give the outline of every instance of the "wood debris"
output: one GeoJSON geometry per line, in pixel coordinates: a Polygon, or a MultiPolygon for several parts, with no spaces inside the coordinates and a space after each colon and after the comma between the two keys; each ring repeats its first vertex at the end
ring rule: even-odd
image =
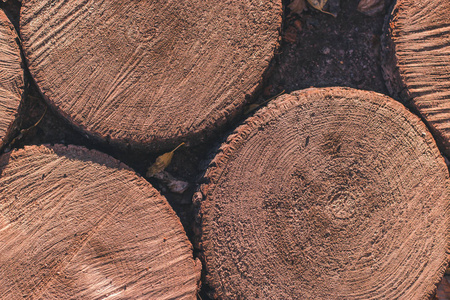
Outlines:
{"type": "Polygon", "coordinates": [[[384,11],[385,5],[385,1],[383,0],[361,0],[358,5],[357,10],[362,13],[369,16],[374,16],[384,11]]]}
{"type": "Polygon", "coordinates": [[[323,10],[324,6],[326,5],[328,0],[308,0],[308,3],[313,7],[318,10],[322,12],[334,16],[332,17],[336,17],[336,15],[330,12],[323,10]]]}
{"type": "Polygon", "coordinates": [[[305,0],[293,0],[288,6],[292,13],[298,14],[299,16],[306,8],[306,4],[305,0]]]}

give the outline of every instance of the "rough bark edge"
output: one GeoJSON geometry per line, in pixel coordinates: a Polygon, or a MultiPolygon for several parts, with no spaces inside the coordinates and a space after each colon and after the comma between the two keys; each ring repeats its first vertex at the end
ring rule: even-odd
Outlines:
{"type": "MultiPolygon", "coordinates": [[[[14,121],[10,123],[10,124],[3,139],[0,139],[0,151],[3,151],[11,140],[16,136],[20,127],[19,117],[19,113],[22,109],[24,100],[26,93],[25,88],[26,84],[25,80],[25,71],[21,65],[22,71],[22,83],[24,87],[21,94],[21,99],[14,116],[14,121]]],[[[19,36],[4,10],[0,8],[1,11],[0,16],[0,21],[8,26],[14,39],[17,41],[19,40],[19,36]]],[[[23,65],[23,58],[21,48],[19,43],[17,43],[17,53],[21,60],[23,65]]]]}
{"type": "Polygon", "coordinates": [[[445,154],[445,155],[450,157],[450,141],[438,130],[423,117],[415,105],[413,96],[405,84],[405,78],[400,74],[398,66],[398,58],[396,54],[396,47],[391,37],[393,30],[396,25],[399,7],[402,3],[402,0],[395,0],[391,6],[385,19],[383,27],[383,32],[381,36],[381,45],[382,49],[381,54],[381,63],[382,73],[385,83],[390,95],[395,99],[400,101],[415,111],[421,118],[433,135],[436,140],[438,146],[445,154]]]}
{"type": "MultiPolygon", "coordinates": [[[[283,11],[284,5],[280,2],[283,0],[278,0],[280,3],[280,8],[278,12],[278,37],[274,42],[274,46],[269,61],[259,79],[250,90],[244,92],[239,101],[235,101],[225,107],[221,113],[216,118],[209,121],[205,119],[195,130],[191,130],[182,135],[175,137],[160,139],[162,138],[153,138],[142,140],[114,139],[108,135],[104,137],[97,131],[93,130],[89,130],[83,125],[78,123],[71,117],[52,102],[44,93],[39,84],[39,80],[35,79],[33,75],[31,77],[40,94],[53,111],[62,116],[65,122],[78,132],[95,141],[102,144],[109,144],[119,149],[124,150],[129,148],[139,150],[155,152],[159,152],[171,149],[183,142],[190,146],[194,146],[206,142],[223,130],[232,123],[237,120],[239,115],[242,115],[244,106],[253,101],[257,94],[264,87],[264,82],[268,80],[275,55],[281,47],[281,31],[283,20],[283,11]]],[[[29,51],[23,51],[24,63],[32,75],[29,60],[29,51]]],[[[21,13],[23,8],[22,3],[21,13]]]]}
{"type": "Polygon", "coordinates": [[[8,163],[10,159],[28,152],[28,149],[37,149],[44,154],[55,154],[59,156],[63,156],[77,160],[90,161],[93,163],[104,165],[110,168],[114,168],[120,170],[124,170],[139,178],[136,182],[136,187],[142,190],[146,189],[147,190],[146,194],[162,198],[166,205],[166,212],[173,221],[175,223],[181,228],[181,232],[185,235],[185,242],[192,253],[193,272],[196,273],[197,287],[196,295],[199,291],[201,286],[201,278],[202,264],[200,260],[194,256],[193,252],[194,248],[187,236],[183,226],[179,218],[166,199],[157,189],[131,168],[122,162],[106,154],[94,149],[88,149],[82,146],[57,144],[53,145],[47,144],[37,146],[32,145],[0,155],[0,177],[4,168],[8,163]]]}
{"type": "Polygon", "coordinates": [[[381,52],[382,60],[381,65],[386,86],[389,92],[394,99],[400,99],[410,101],[411,97],[408,91],[403,83],[403,79],[400,74],[397,66],[398,60],[396,54],[396,48],[391,38],[392,31],[393,29],[391,24],[396,21],[396,16],[398,9],[397,1],[395,0],[389,9],[384,21],[383,28],[383,32],[381,36],[382,54],[381,52]]]}
{"type": "MultiPolygon", "coordinates": [[[[440,166],[443,173],[448,175],[449,171],[433,137],[424,123],[415,115],[410,112],[401,104],[385,95],[370,91],[357,90],[352,88],[342,87],[330,87],[328,88],[310,88],[303,90],[292,92],[291,94],[283,95],[270,102],[268,106],[261,109],[253,116],[249,118],[233,132],[219,148],[215,157],[210,163],[207,170],[204,175],[203,182],[193,197],[193,203],[196,212],[194,228],[194,246],[199,252],[198,256],[201,260],[203,264],[203,275],[206,284],[210,290],[206,292],[214,299],[225,299],[225,295],[222,291],[220,286],[214,285],[213,279],[209,272],[210,268],[207,260],[204,254],[209,247],[210,241],[202,241],[202,236],[205,231],[203,222],[202,215],[207,213],[212,204],[211,199],[214,190],[227,166],[228,161],[241,146],[262,127],[271,121],[281,116],[286,112],[295,107],[304,103],[308,103],[308,96],[319,94],[324,98],[336,96],[340,97],[349,95],[361,97],[365,95],[376,95],[376,98],[372,97],[370,100],[375,104],[389,106],[404,118],[430,148],[436,159],[441,161],[440,166]]],[[[447,243],[446,257],[439,268],[437,272],[430,281],[435,282],[428,289],[424,290],[423,298],[430,298],[435,294],[438,285],[444,274],[450,260],[450,244],[447,243]]],[[[450,222],[448,222],[446,230],[447,236],[450,235],[450,222]]]]}

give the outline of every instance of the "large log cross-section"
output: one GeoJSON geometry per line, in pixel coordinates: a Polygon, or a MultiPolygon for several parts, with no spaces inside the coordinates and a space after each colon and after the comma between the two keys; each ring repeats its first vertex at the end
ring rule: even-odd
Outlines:
{"type": "Polygon", "coordinates": [[[250,118],[231,135],[222,147],[206,173],[205,183],[194,199],[199,205],[198,242],[205,262],[206,278],[215,299],[425,299],[433,294],[448,263],[450,186],[447,167],[431,135],[424,124],[400,104],[389,97],[377,93],[343,88],[322,89],[310,89],[281,96],[250,118]]]}
{"type": "Polygon", "coordinates": [[[122,145],[128,145],[155,150],[168,149],[183,141],[196,145],[233,119],[247,101],[246,95],[251,95],[260,84],[278,45],[282,9],[281,0],[250,0],[230,1],[200,0],[179,1],[127,0],[67,0],[61,1],[23,0],[21,9],[20,26],[24,51],[30,71],[45,99],[74,125],[96,138],[122,145]]]}
{"type": "Polygon", "coordinates": [[[148,182],[120,162],[102,153],[76,146],[30,146],[0,156],[0,294],[3,299],[192,299],[196,297],[201,268],[201,264],[193,258],[192,247],[177,216],[168,203],[148,182]]]}

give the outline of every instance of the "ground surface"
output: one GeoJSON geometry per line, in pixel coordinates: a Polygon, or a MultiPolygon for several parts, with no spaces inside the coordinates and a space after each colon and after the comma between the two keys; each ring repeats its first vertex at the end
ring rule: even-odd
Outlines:
{"type": "MultiPolygon", "coordinates": [[[[317,11],[309,7],[300,15],[292,14],[289,8],[285,8],[284,21],[282,32],[283,40],[275,58],[272,62],[270,75],[259,94],[254,95],[254,101],[260,103],[284,91],[285,93],[312,86],[318,87],[331,86],[345,86],[388,94],[381,71],[380,38],[387,10],[372,17],[363,14],[357,11],[359,0],[329,0],[333,10],[337,12],[337,18],[317,11]]],[[[20,148],[26,145],[49,143],[75,144],[99,150],[121,160],[143,175],[160,153],[140,153],[129,151],[119,151],[105,144],[97,144],[75,130],[50,109],[46,111],[46,105],[33,83],[29,79],[28,93],[20,114],[21,128],[25,129],[31,126],[45,114],[41,122],[21,138],[17,138],[9,148],[20,148]]],[[[165,186],[154,180],[149,181],[165,195],[181,219],[189,238],[193,239],[192,223],[194,219],[191,198],[215,149],[223,140],[247,115],[242,115],[240,119],[221,135],[214,138],[208,143],[194,148],[183,147],[176,152],[168,171],[177,178],[188,181],[192,186],[182,195],[168,193],[165,186]]],[[[11,0],[7,4],[0,3],[0,7],[4,8],[12,21],[17,27],[19,12],[19,5],[11,0]]],[[[386,0],[386,7],[390,6],[392,0],[386,0]]],[[[290,0],[284,0],[285,7],[289,4],[290,0]]],[[[203,290],[200,297],[207,299],[203,290]]]]}

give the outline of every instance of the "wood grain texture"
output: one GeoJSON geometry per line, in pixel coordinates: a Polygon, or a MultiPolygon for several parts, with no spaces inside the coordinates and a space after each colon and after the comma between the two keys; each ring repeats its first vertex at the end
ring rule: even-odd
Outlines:
{"type": "Polygon", "coordinates": [[[179,220],[165,199],[147,182],[118,161],[104,154],[75,146],[31,146],[2,155],[0,160],[0,293],[3,299],[195,299],[202,265],[193,259],[192,247],[187,238],[179,220]]]}
{"type": "Polygon", "coordinates": [[[23,92],[24,80],[23,70],[21,66],[21,57],[19,47],[16,41],[17,36],[12,25],[3,11],[0,8],[0,148],[4,146],[12,133],[16,116],[17,115],[23,92]]]}
{"type": "Polygon", "coordinates": [[[206,283],[212,288],[212,297],[220,299],[425,299],[433,294],[447,266],[449,245],[449,199],[450,185],[447,167],[425,125],[396,101],[381,94],[344,88],[306,89],[279,97],[247,120],[224,143],[205,174],[205,182],[193,199],[198,207],[198,246],[202,252],[206,274],[206,283]]]}
{"type": "Polygon", "coordinates": [[[430,0],[423,1],[403,0],[398,0],[385,27],[383,70],[389,91],[394,97],[412,104],[419,112],[430,127],[446,155],[450,156],[450,2],[430,0]]]}
{"type": "Polygon", "coordinates": [[[236,115],[246,102],[245,95],[253,93],[260,83],[277,46],[281,21],[281,0],[206,1],[196,0],[189,1],[81,0],[45,1],[37,0],[25,0],[22,6],[20,24],[24,50],[31,73],[45,98],[73,124],[97,138],[121,144],[126,144],[160,150],[170,148],[183,141],[195,144],[222,127],[236,115]]]}

